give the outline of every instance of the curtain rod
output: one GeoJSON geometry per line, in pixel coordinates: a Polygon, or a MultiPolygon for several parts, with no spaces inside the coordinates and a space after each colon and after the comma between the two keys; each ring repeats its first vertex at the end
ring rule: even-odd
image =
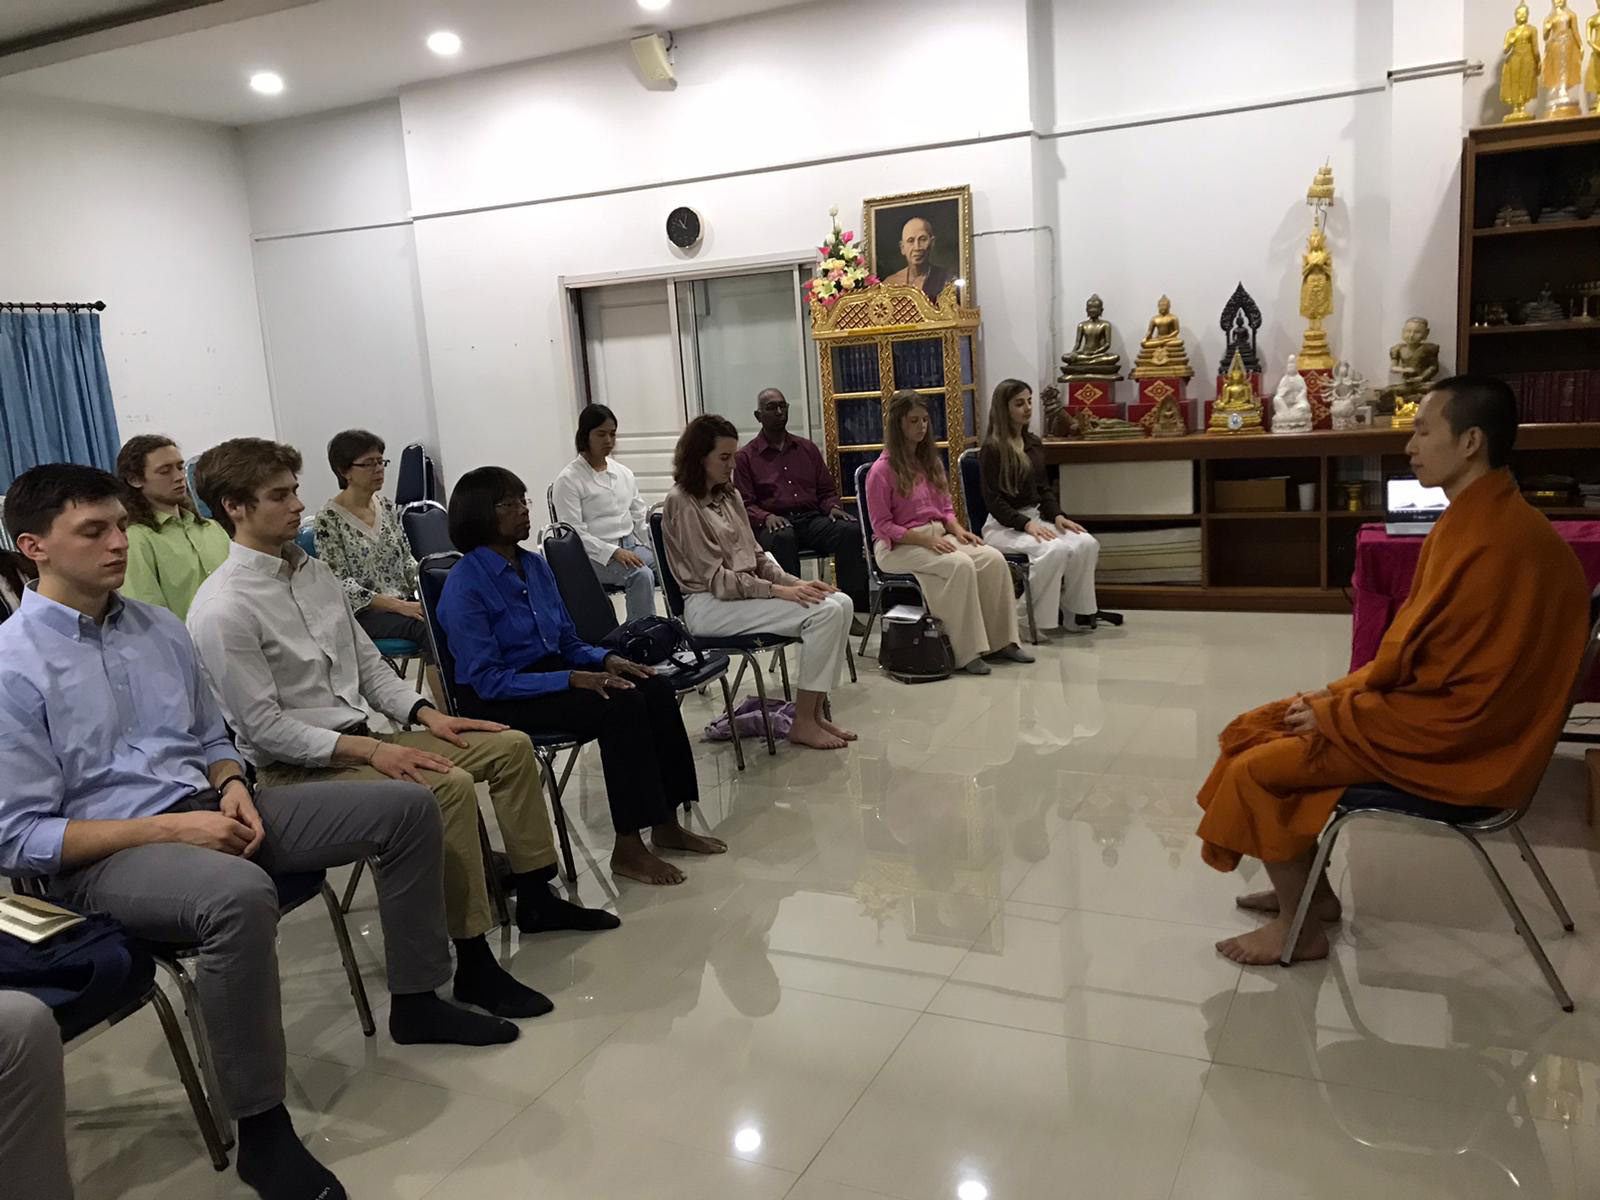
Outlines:
{"type": "Polygon", "coordinates": [[[48,309],[57,309],[71,311],[87,310],[104,311],[106,307],[105,301],[96,300],[92,302],[14,302],[0,301],[0,310],[22,310],[31,309],[39,312],[48,309]]]}

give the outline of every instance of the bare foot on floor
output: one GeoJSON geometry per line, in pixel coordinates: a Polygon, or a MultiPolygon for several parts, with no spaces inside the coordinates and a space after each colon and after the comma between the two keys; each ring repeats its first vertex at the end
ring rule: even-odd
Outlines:
{"type": "MultiPolygon", "coordinates": [[[[1288,937],[1290,919],[1280,915],[1259,929],[1218,942],[1215,947],[1223,957],[1242,965],[1273,965],[1278,963],[1288,937]]],[[[1330,948],[1326,934],[1320,925],[1308,922],[1302,931],[1299,943],[1291,961],[1317,960],[1328,956],[1330,948]]]]}
{"type": "Polygon", "coordinates": [[[718,838],[696,834],[677,825],[656,827],[652,831],[652,843],[658,849],[668,849],[709,855],[726,853],[727,843],[718,838]]]}
{"type": "MultiPolygon", "coordinates": [[[[1274,915],[1279,914],[1279,903],[1275,890],[1269,890],[1238,896],[1235,904],[1242,909],[1274,915]]],[[[1336,923],[1342,920],[1342,905],[1337,896],[1330,895],[1326,897],[1318,897],[1313,900],[1309,916],[1324,923],[1336,923]]]]}
{"type": "Polygon", "coordinates": [[[830,732],[821,725],[813,722],[802,723],[797,720],[792,726],[788,735],[788,741],[792,744],[805,747],[829,750],[846,748],[847,742],[843,737],[830,732]]]}
{"type": "Polygon", "coordinates": [[[818,718],[818,723],[823,730],[848,742],[857,740],[858,736],[855,732],[842,727],[824,718],[818,718]]]}
{"type": "Polygon", "coordinates": [[[682,884],[688,878],[680,869],[649,852],[640,842],[636,847],[624,848],[620,846],[614,850],[610,863],[611,873],[651,885],[670,886],[682,884]]]}

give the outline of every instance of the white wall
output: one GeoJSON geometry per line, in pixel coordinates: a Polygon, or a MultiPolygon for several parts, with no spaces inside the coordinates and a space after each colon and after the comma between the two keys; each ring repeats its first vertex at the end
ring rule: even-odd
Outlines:
{"type": "Polygon", "coordinates": [[[272,435],[273,425],[252,271],[245,185],[233,132],[217,127],[44,100],[0,100],[0,162],[6,178],[0,189],[0,292],[5,300],[104,300],[103,339],[121,435],[166,432],[192,455],[231,435],[272,435]]]}

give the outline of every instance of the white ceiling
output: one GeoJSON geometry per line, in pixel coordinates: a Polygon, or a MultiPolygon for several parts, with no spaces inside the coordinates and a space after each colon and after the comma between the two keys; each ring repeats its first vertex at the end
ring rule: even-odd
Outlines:
{"type": "Polygon", "coordinates": [[[6,0],[0,7],[0,44],[54,29],[70,26],[150,6],[153,0],[6,0]]]}
{"type": "MultiPolygon", "coordinates": [[[[98,52],[0,77],[0,95],[64,98],[239,126],[317,112],[386,97],[413,83],[622,40],[647,32],[676,30],[792,5],[798,0],[675,0],[661,13],[647,13],[632,0],[316,0],[297,7],[98,52]],[[463,38],[463,50],[451,60],[437,57],[425,48],[424,38],[437,29],[451,29],[463,38]],[[275,70],[286,79],[286,90],[276,98],[255,95],[245,82],[257,70],[275,70]]],[[[63,8],[101,10],[131,6],[97,0],[0,0],[9,25],[13,6],[20,8],[17,24],[63,8]]]]}

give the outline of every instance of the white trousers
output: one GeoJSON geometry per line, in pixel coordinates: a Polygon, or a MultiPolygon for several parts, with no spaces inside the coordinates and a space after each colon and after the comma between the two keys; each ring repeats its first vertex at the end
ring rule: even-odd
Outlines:
{"type": "MultiPolygon", "coordinates": [[[[986,543],[1005,553],[1026,553],[1030,561],[1030,582],[1034,623],[1040,630],[1054,629],[1077,615],[1090,616],[1098,611],[1094,583],[1100,545],[1091,534],[1057,530],[1056,540],[1044,541],[1002,525],[991,516],[985,522],[981,534],[986,543]]],[[[1020,510],[1032,520],[1040,520],[1037,508],[1020,510]]]]}
{"type": "MultiPolygon", "coordinates": [[[[941,622],[951,642],[956,667],[962,667],[982,655],[1000,650],[1020,640],[1011,570],[999,552],[987,545],[958,545],[955,553],[943,554],[904,541],[890,549],[883,540],[874,541],[875,558],[885,571],[914,574],[921,586],[930,612],[941,622]]],[[[945,536],[943,526],[931,524],[920,527],[922,531],[945,536]]]]}
{"type": "Polygon", "coordinates": [[[707,593],[692,593],[685,598],[685,624],[692,634],[707,637],[768,633],[799,637],[801,643],[796,668],[796,685],[800,690],[826,693],[840,685],[854,608],[850,598],[843,592],[834,592],[817,604],[807,607],[792,601],[773,598],[765,599],[721,600],[707,593]]]}

